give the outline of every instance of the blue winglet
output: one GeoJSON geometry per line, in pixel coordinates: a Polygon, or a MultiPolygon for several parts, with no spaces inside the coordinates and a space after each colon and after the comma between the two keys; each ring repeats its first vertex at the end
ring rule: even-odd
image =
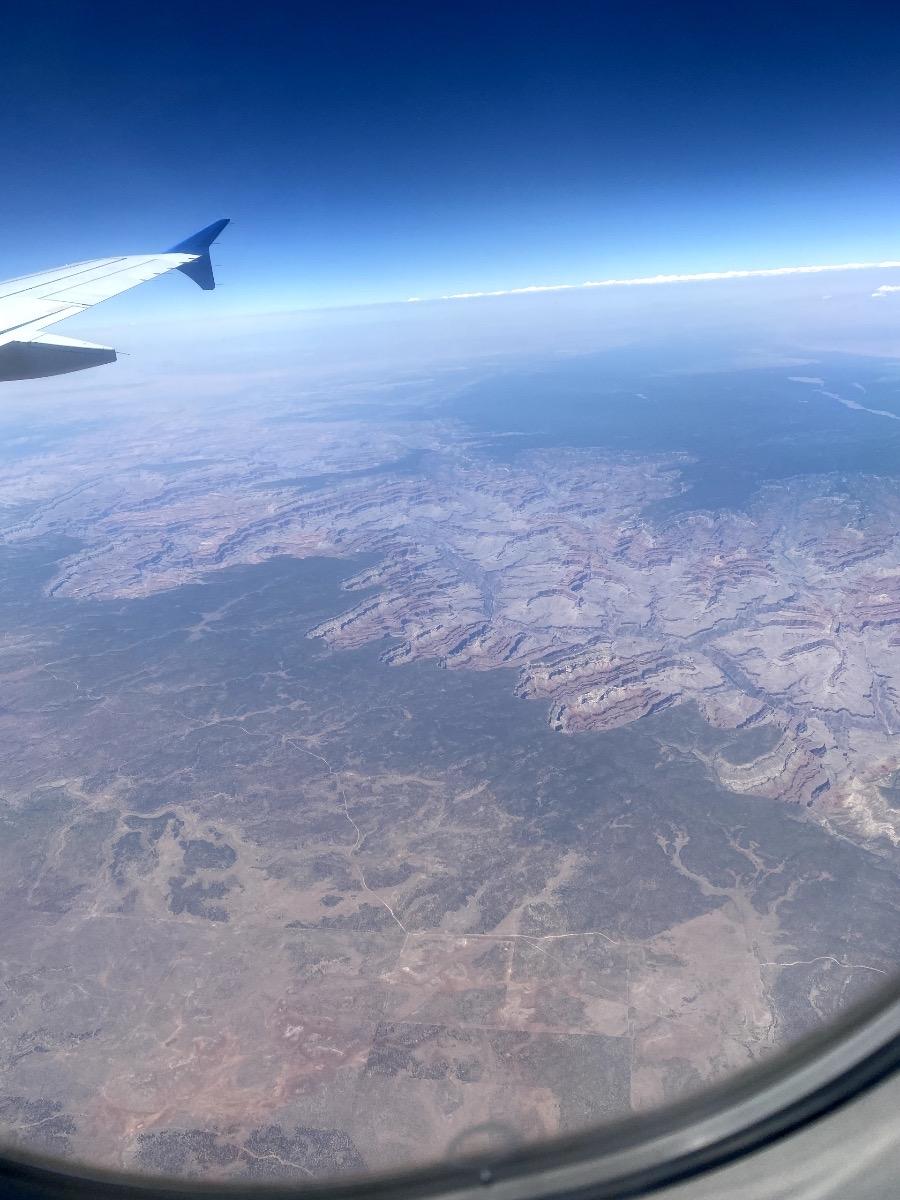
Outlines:
{"type": "Polygon", "coordinates": [[[195,259],[176,268],[189,277],[204,290],[211,290],[215,288],[215,284],[209,252],[209,247],[230,221],[226,218],[217,221],[169,249],[168,253],[180,253],[198,255],[195,259]]]}

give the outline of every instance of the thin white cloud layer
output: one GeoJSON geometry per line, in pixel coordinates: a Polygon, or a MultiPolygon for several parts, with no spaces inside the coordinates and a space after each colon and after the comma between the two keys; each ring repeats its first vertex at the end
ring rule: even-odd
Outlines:
{"type": "Polygon", "coordinates": [[[885,284],[877,288],[875,292],[871,293],[873,298],[881,298],[891,293],[900,292],[900,285],[891,285],[885,284]]]}
{"type": "MultiPolygon", "coordinates": [[[[619,279],[591,280],[580,283],[533,285],[516,288],[458,293],[441,296],[442,300],[459,300],[587,289],[662,285],[666,284],[717,281],[751,278],[770,278],[795,275],[811,275],[835,272],[900,268],[900,261],[889,260],[878,262],[854,262],[839,264],[792,266],[763,269],[734,270],[688,274],[673,274],[619,279]]],[[[884,284],[875,295],[881,295],[900,288],[884,284]]],[[[411,297],[409,301],[419,301],[421,297],[411,297]]]]}

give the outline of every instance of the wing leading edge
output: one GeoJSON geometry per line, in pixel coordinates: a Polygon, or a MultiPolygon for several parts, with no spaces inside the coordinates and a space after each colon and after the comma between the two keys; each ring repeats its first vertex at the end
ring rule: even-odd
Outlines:
{"type": "Polygon", "coordinates": [[[229,222],[225,218],[210,225],[164,253],[92,260],[0,283],[0,381],[36,378],[65,373],[116,361],[114,349],[44,334],[46,328],[131,288],[173,270],[180,270],[206,291],[216,287],[208,248],[229,222]]]}

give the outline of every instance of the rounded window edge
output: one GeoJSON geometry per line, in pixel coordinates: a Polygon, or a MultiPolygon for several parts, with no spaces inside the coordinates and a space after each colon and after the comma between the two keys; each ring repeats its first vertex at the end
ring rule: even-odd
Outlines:
{"type": "Polygon", "coordinates": [[[487,1194],[513,1200],[589,1195],[596,1200],[646,1196],[694,1176],[720,1168],[804,1128],[872,1088],[900,1068],[900,981],[890,983],[827,1026],[734,1076],[660,1109],[628,1116],[594,1128],[542,1142],[397,1172],[312,1182],[214,1181],[99,1170],[78,1162],[29,1154],[27,1150],[0,1148],[0,1192],[11,1200],[68,1200],[82,1195],[97,1200],[131,1200],[220,1196],[232,1200],[251,1196],[271,1200],[296,1195],[315,1200],[394,1200],[433,1197],[462,1200],[487,1194]]]}

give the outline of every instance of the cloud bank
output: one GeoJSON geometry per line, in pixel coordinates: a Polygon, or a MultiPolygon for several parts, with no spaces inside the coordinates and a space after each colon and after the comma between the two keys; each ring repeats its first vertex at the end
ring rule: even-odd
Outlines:
{"type": "MultiPolygon", "coordinates": [[[[591,280],[578,283],[530,285],[516,288],[448,294],[437,298],[444,300],[459,300],[587,289],[644,286],[755,278],[770,278],[794,275],[810,275],[835,272],[900,268],[900,261],[889,260],[877,262],[854,262],[838,264],[791,266],[763,269],[752,269],[686,274],[671,274],[619,279],[591,280]]],[[[880,295],[900,289],[889,285],[882,285],[875,294],[880,295]]],[[[421,302],[422,297],[410,297],[408,302],[421,302]]]]}
{"type": "Polygon", "coordinates": [[[892,293],[900,292],[900,285],[891,285],[885,284],[877,288],[875,292],[871,293],[873,298],[880,298],[892,293]]]}

